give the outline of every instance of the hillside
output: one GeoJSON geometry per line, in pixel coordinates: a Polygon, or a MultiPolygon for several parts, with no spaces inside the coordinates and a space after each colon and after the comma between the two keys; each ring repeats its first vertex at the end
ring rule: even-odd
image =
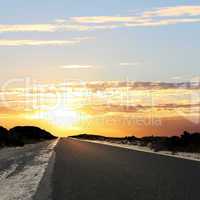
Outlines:
{"type": "Polygon", "coordinates": [[[23,146],[26,144],[34,143],[46,140],[56,139],[54,138],[57,138],[50,133],[44,130],[37,127],[29,126],[18,126],[8,130],[3,127],[0,127],[0,147],[9,146],[23,146]]]}

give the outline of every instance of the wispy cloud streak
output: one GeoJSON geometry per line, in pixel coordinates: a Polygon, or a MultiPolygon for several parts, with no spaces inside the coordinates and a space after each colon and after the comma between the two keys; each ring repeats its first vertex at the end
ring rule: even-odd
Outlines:
{"type": "Polygon", "coordinates": [[[121,61],[120,66],[133,66],[134,67],[140,65],[138,64],[142,64],[139,62],[122,62],[121,61]]]}
{"type": "Polygon", "coordinates": [[[132,14],[123,16],[118,14],[111,16],[78,16],[72,17],[65,19],[57,19],[50,23],[43,24],[37,23],[39,24],[0,24],[0,33],[5,32],[49,32],[72,31],[82,31],[101,30],[121,28],[130,27],[143,27],[162,26],[178,24],[189,23],[200,23],[200,5],[182,5],[180,6],[154,8],[150,10],[142,11],[132,14]]]}
{"type": "Polygon", "coordinates": [[[87,69],[94,68],[94,66],[90,65],[63,65],[59,67],[62,69],[87,69]]]}
{"type": "Polygon", "coordinates": [[[129,27],[150,26],[159,26],[176,24],[185,23],[196,23],[200,22],[200,6],[177,6],[173,7],[169,7],[157,8],[132,15],[128,16],[119,16],[121,15],[113,16],[93,16],[75,17],[71,18],[71,20],[77,23],[84,24],[89,24],[94,27],[94,28],[100,24],[115,25],[118,27],[129,27]]]}
{"type": "Polygon", "coordinates": [[[7,39],[3,40],[0,40],[0,46],[6,46],[10,47],[15,46],[56,46],[71,45],[75,45],[80,43],[81,41],[87,39],[85,38],[74,38],[76,39],[66,40],[5,40],[7,39]]]}

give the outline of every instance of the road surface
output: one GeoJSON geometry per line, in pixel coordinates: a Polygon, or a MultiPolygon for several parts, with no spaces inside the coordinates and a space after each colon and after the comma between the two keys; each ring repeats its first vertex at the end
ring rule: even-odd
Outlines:
{"type": "Polygon", "coordinates": [[[200,200],[200,163],[198,162],[180,159],[136,151],[120,148],[69,139],[61,139],[55,149],[56,153],[55,164],[51,180],[52,182],[52,200],[79,200],[83,199],[88,200],[200,200]]]}
{"type": "Polygon", "coordinates": [[[200,200],[200,162],[186,160],[170,157],[149,153],[142,152],[111,146],[80,141],[72,139],[59,139],[61,140],[49,141],[18,148],[5,148],[0,150],[0,200],[200,200]]]}

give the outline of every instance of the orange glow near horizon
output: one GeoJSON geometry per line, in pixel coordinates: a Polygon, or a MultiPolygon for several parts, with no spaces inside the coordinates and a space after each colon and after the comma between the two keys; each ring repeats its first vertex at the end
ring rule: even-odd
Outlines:
{"type": "Polygon", "coordinates": [[[68,85],[58,84],[53,87],[46,85],[40,85],[35,88],[21,89],[23,88],[16,88],[5,91],[0,94],[4,102],[1,102],[0,111],[0,125],[5,126],[9,128],[13,126],[22,125],[31,125],[38,126],[53,133],[58,136],[64,136],[85,133],[90,133],[113,136],[119,136],[134,135],[141,136],[154,134],[159,135],[179,134],[182,130],[199,130],[199,99],[196,95],[200,93],[200,90],[187,88],[175,88],[167,89],[161,84],[150,86],[144,84],[138,87],[131,83],[125,84],[118,82],[94,82],[92,83],[71,83],[68,85]],[[185,125],[180,125],[182,123],[185,125]]]}

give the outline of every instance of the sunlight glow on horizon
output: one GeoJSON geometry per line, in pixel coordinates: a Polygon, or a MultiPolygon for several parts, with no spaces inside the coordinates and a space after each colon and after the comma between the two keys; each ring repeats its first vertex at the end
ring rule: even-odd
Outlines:
{"type": "Polygon", "coordinates": [[[52,123],[53,124],[57,125],[59,127],[67,128],[72,126],[79,120],[79,116],[77,112],[70,110],[70,109],[63,106],[59,106],[56,108],[51,110],[43,111],[38,111],[35,115],[34,113],[32,117],[31,115],[31,118],[39,120],[46,120],[52,123]]]}
{"type": "Polygon", "coordinates": [[[199,125],[199,99],[197,95],[200,91],[199,85],[193,83],[190,85],[186,84],[166,83],[156,83],[114,82],[87,82],[63,84],[59,83],[50,86],[39,84],[38,88],[30,87],[26,89],[18,88],[9,89],[1,93],[1,99],[6,100],[0,103],[8,106],[0,107],[1,114],[0,115],[1,125],[11,126],[25,124],[33,124],[49,130],[53,130],[55,134],[64,136],[69,135],[83,133],[96,133],[115,136],[118,135],[138,135],[161,134],[168,135],[172,133],[176,134],[180,133],[180,128],[176,124],[184,121],[185,126],[181,128],[193,130],[199,125]],[[173,125],[165,127],[167,122],[173,125]]]}

